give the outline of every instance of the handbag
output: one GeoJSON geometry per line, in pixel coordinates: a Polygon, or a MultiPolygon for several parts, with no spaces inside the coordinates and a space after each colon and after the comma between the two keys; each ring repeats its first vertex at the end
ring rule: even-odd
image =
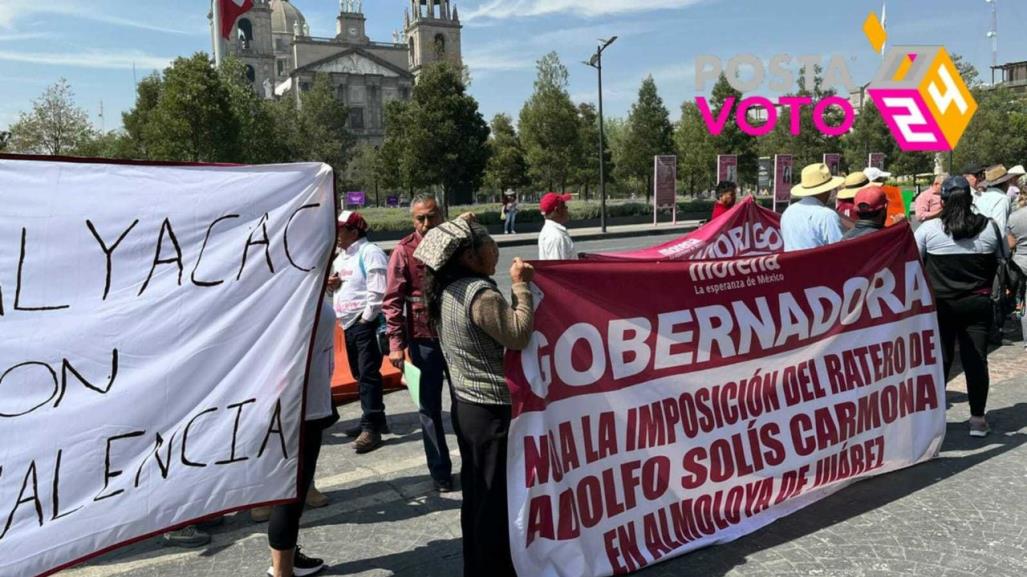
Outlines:
{"type": "MultiPolygon", "coordinates": [[[[991,292],[991,301],[998,303],[1003,303],[1007,298],[1007,291],[1012,291],[1018,286],[1020,271],[1018,266],[1011,262],[1010,258],[1006,256],[1000,245],[1000,251],[997,257],[998,265],[991,292]]],[[[999,243],[1006,243],[1006,238],[1001,233],[997,224],[994,220],[990,220],[992,227],[998,238],[999,243]]]]}

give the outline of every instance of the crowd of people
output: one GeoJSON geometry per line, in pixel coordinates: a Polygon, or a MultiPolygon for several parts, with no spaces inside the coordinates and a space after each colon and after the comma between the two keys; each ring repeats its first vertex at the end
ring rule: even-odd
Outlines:
{"type": "MultiPolygon", "coordinates": [[[[268,539],[272,555],[271,577],[303,577],[323,570],[324,561],[304,555],[297,545],[299,522],[305,504],[313,506],[326,499],[312,485],[323,431],[339,420],[331,405],[332,337],[336,322],[343,329],[350,371],[358,385],[361,414],[360,421],[346,431],[357,454],[371,453],[383,445],[382,434],[388,434],[380,366],[385,358],[400,371],[409,362],[420,371],[419,414],[427,469],[439,493],[455,490],[442,410],[447,382],[451,403],[451,417],[461,459],[460,478],[464,576],[515,576],[509,545],[506,482],[507,436],[511,420],[511,397],[505,381],[504,351],[526,348],[533,329],[532,267],[517,257],[510,268],[512,287],[509,299],[500,292],[493,277],[500,258],[497,243],[471,213],[446,222],[436,198],[423,194],[411,204],[413,231],[398,243],[390,256],[368,239],[368,224],[358,212],[344,211],[337,220],[337,254],[325,289],[330,293],[319,319],[302,439],[302,486],[307,490],[296,503],[268,509],[268,539]]],[[[984,438],[989,432],[986,410],[989,381],[987,354],[990,340],[1009,315],[1006,296],[1018,294],[1022,306],[1024,283],[1010,281],[1027,273],[1027,194],[1014,187],[1024,170],[971,166],[960,176],[939,175],[915,200],[915,238],[936,296],[946,376],[953,363],[956,342],[966,377],[970,408],[969,435],[984,438]]],[[[900,219],[888,217],[890,199],[883,186],[891,174],[875,169],[835,177],[824,163],[804,167],[800,183],[790,191],[795,200],[782,214],[781,225],[785,251],[811,249],[875,233],[900,219]]],[[[570,196],[548,193],[538,204],[545,221],[538,239],[539,260],[575,259],[574,244],[567,229],[570,196]]],[[[728,211],[736,203],[737,185],[724,181],[718,185],[713,219],[728,211]]],[[[504,232],[511,232],[517,208],[515,197],[504,204],[504,232]]]]}

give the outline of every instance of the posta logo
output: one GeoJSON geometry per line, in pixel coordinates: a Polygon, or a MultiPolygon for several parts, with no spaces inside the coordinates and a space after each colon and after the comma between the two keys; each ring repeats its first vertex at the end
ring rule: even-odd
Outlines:
{"type": "MultiPolygon", "coordinates": [[[[876,77],[868,86],[868,93],[903,151],[949,151],[955,148],[977,110],[977,104],[945,48],[941,46],[897,46],[888,50],[876,77]]],[[[880,52],[887,36],[875,13],[870,13],[864,24],[864,32],[875,51],[880,52]]]]}

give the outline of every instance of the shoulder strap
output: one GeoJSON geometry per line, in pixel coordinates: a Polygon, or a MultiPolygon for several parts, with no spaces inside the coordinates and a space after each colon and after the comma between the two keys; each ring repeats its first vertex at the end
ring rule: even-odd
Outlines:
{"type": "Polygon", "coordinates": [[[367,274],[366,269],[364,261],[364,251],[370,243],[369,242],[365,242],[358,251],[358,259],[359,267],[362,275],[366,280],[367,274]]]}
{"type": "Polygon", "coordinates": [[[1008,246],[1006,236],[1001,231],[997,223],[994,219],[988,218],[991,226],[996,235],[997,245],[996,250],[998,258],[1001,264],[1005,262],[1007,258],[1007,248],[1008,246]]]}

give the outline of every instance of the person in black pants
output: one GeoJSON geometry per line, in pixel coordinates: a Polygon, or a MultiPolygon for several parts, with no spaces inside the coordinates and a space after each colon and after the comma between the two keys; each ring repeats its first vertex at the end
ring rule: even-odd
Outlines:
{"type": "Polygon", "coordinates": [[[378,330],[383,324],[382,307],[386,290],[388,259],[384,252],[367,239],[368,224],[358,212],[345,211],[338,218],[336,244],[341,251],[333,266],[335,272],[329,280],[328,287],[333,293],[333,307],[339,323],[344,332],[349,365],[352,375],[358,382],[362,413],[360,424],[346,431],[347,436],[356,437],[353,447],[358,454],[369,453],[382,445],[382,435],[389,432],[386,424],[382,375],[380,371],[383,358],[383,351],[378,339],[378,330]]]}
{"type": "Polygon", "coordinates": [[[298,482],[298,499],[287,504],[272,507],[268,528],[268,541],[271,549],[272,565],[266,573],[271,577],[305,577],[319,572],[325,567],[324,560],[305,556],[297,545],[300,519],[303,512],[308,491],[312,485],[321,447],[323,430],[338,422],[338,415],[333,406],[331,396],[331,376],[334,371],[334,330],[335,314],[327,300],[321,304],[307,384],[305,414],[300,437],[300,476],[298,482]]]}
{"type": "Polygon", "coordinates": [[[986,405],[990,382],[988,367],[988,340],[994,325],[991,292],[1000,257],[1008,255],[1008,245],[1005,236],[994,221],[973,211],[970,183],[963,177],[951,177],[944,182],[942,191],[943,207],[940,218],[928,221],[917,229],[915,236],[930,281],[935,291],[943,352],[943,361],[946,378],[953,362],[954,346],[958,340],[961,359],[966,378],[970,408],[969,433],[975,437],[986,437],[990,430],[986,417],[986,405]]]}

